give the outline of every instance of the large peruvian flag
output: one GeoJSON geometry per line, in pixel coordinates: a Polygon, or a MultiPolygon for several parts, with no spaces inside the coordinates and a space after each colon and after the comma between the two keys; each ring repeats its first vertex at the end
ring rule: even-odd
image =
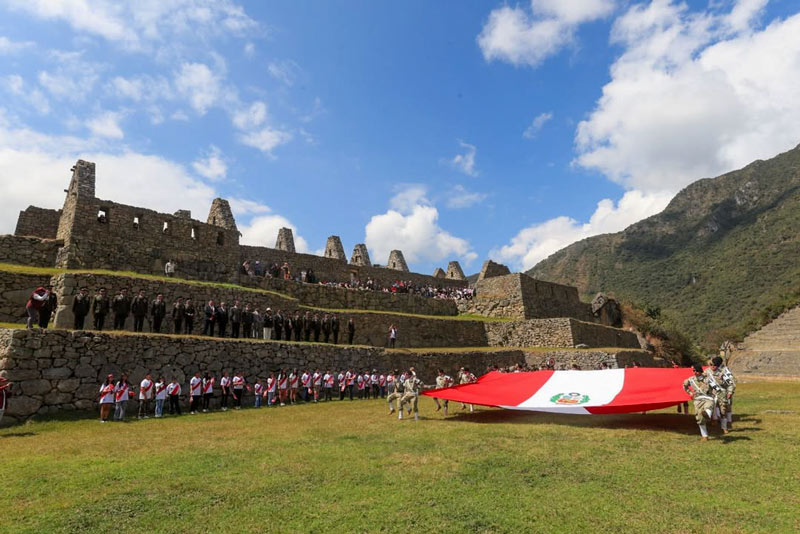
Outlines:
{"type": "Polygon", "coordinates": [[[690,400],[690,396],[683,390],[683,381],[693,375],[692,368],[632,368],[588,371],[545,371],[510,373],[491,372],[481,377],[474,383],[426,391],[424,395],[460,402],[520,410],[581,414],[601,414],[651,411],[676,405],[690,400]]]}

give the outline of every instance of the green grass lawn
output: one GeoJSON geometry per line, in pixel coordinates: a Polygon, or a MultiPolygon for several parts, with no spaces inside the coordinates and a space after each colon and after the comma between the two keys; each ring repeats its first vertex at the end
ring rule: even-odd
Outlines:
{"type": "Polygon", "coordinates": [[[741,384],[736,401],[737,417],[732,434],[700,443],[694,419],[668,411],[646,415],[604,416],[558,416],[483,409],[469,416],[458,412],[444,420],[427,397],[421,401],[421,421],[388,418],[383,401],[358,401],[189,416],[103,425],[93,419],[39,421],[0,430],[1,532],[36,533],[377,532],[473,533],[484,532],[730,533],[749,532],[797,532],[800,528],[800,384],[758,382],[741,384]]]}

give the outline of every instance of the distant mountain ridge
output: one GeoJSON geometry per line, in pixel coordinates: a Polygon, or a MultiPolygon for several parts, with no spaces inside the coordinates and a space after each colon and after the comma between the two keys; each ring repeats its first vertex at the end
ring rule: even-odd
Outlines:
{"type": "Polygon", "coordinates": [[[766,161],[758,160],[739,170],[711,179],[701,179],[684,188],[662,212],[632,225],[621,232],[587,238],[558,251],[529,270],[528,274],[543,280],[578,286],[584,297],[589,298],[599,291],[612,292],[619,298],[660,311],[666,320],[689,333],[698,341],[710,346],[722,337],[740,337],[800,301],[800,150],[799,146],[766,161]]]}

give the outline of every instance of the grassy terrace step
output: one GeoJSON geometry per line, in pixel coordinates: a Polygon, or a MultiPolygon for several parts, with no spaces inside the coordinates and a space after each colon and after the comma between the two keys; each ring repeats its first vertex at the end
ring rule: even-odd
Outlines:
{"type": "MultiPolygon", "coordinates": [[[[234,290],[259,294],[270,295],[298,303],[298,299],[287,294],[275,291],[243,286],[237,284],[192,280],[124,271],[65,269],[34,267],[3,263],[0,263],[0,272],[18,273],[32,275],[56,276],[62,274],[85,274],[124,277],[134,279],[153,280],[168,284],[185,284],[199,286],[234,290]]],[[[298,308],[339,314],[366,314],[389,315],[449,321],[511,322],[513,319],[490,317],[468,314],[454,316],[440,315],[429,315],[377,310],[349,309],[337,309],[316,307],[298,304],[298,308]]]]}

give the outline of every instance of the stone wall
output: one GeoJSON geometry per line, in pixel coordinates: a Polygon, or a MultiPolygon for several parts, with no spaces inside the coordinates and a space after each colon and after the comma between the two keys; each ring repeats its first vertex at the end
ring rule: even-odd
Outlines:
{"type": "Polygon", "coordinates": [[[632,366],[634,362],[643,367],[669,367],[665,361],[654,357],[652,353],[642,350],[622,350],[618,351],[588,350],[554,350],[550,351],[524,351],[524,360],[530,367],[545,366],[552,362],[556,369],[570,369],[575,363],[583,370],[599,369],[601,364],[605,363],[611,368],[623,368],[632,366]]]}
{"type": "Polygon", "coordinates": [[[63,244],[61,240],[44,239],[40,238],[11,235],[0,235],[0,263],[8,263],[40,267],[54,267],[59,249],[63,244]]]}
{"type": "Polygon", "coordinates": [[[35,275],[15,273],[3,273],[0,277],[0,322],[15,323],[23,323],[27,317],[25,309],[26,304],[31,294],[37,287],[44,286],[50,282],[51,278],[49,275],[35,275]]]}
{"type": "Polygon", "coordinates": [[[500,347],[573,347],[579,345],[585,345],[589,347],[614,347],[639,349],[640,345],[637,337],[634,333],[623,330],[590,323],[586,323],[569,318],[554,318],[507,322],[489,322],[485,323],[488,345],[500,347]]]}
{"type": "MultiPolygon", "coordinates": [[[[239,300],[241,308],[246,304],[262,313],[268,306],[274,312],[280,309],[285,313],[299,311],[302,315],[307,310],[321,314],[324,312],[301,305],[299,301],[273,293],[201,284],[192,284],[178,281],[166,283],[162,281],[111,275],[95,275],[68,273],[53,278],[54,289],[60,297],[59,309],[55,321],[56,327],[69,328],[73,327],[72,301],[82,285],[88,287],[92,296],[101,287],[106,288],[108,295],[113,298],[121,288],[128,288],[131,297],[143,289],[150,300],[154,299],[157,293],[162,292],[168,305],[168,315],[162,327],[162,332],[173,332],[171,306],[178,297],[191,298],[197,306],[203,306],[209,299],[218,304],[224,301],[230,307],[235,300],[239,300]]],[[[383,346],[387,345],[389,325],[395,324],[398,330],[398,347],[460,347],[485,346],[487,342],[483,322],[441,319],[384,313],[354,311],[350,313],[338,313],[341,325],[340,343],[346,339],[345,331],[347,319],[352,316],[357,327],[353,343],[374,346],[383,346]]],[[[202,308],[196,316],[194,334],[202,332],[202,308]]],[[[129,317],[126,327],[131,329],[133,319],[129,317]]],[[[105,323],[110,326],[110,316],[105,323]]]]}
{"type": "Polygon", "coordinates": [[[459,312],[470,313],[493,317],[502,317],[518,319],[551,318],[556,317],[572,317],[580,320],[594,321],[590,305],[580,301],[577,288],[548,282],[539,281],[521,273],[486,278],[476,283],[476,297],[459,303],[459,312]]]}
{"type": "Polygon", "coordinates": [[[430,315],[454,316],[458,314],[456,302],[451,299],[436,299],[410,294],[381,292],[369,290],[359,290],[316,284],[312,284],[269,278],[264,278],[258,283],[258,287],[287,294],[297,299],[301,304],[323,308],[336,309],[351,309],[385,311],[430,315]]]}
{"type": "Polygon", "coordinates": [[[61,214],[61,210],[46,209],[30,206],[25,210],[20,212],[15,231],[15,235],[37,237],[48,239],[56,239],[61,214]]]}

